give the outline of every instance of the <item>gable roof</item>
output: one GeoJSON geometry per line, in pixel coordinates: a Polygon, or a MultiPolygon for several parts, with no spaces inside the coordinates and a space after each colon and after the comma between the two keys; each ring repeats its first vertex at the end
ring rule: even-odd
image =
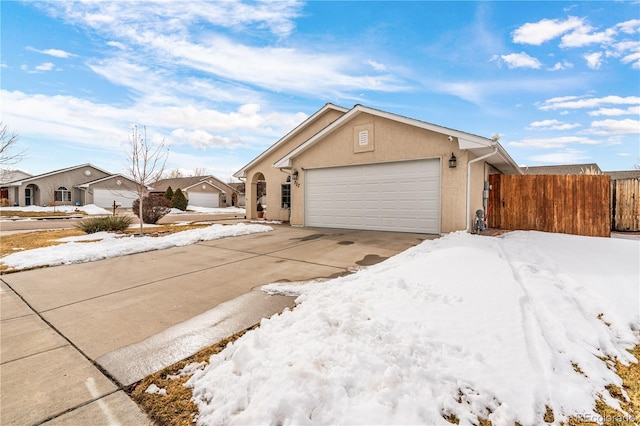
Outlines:
{"type": "Polygon", "coordinates": [[[282,168],[290,168],[292,159],[338,129],[353,118],[360,114],[369,114],[416,127],[455,137],[458,141],[459,148],[469,150],[478,156],[490,154],[496,149],[491,164],[503,173],[521,173],[519,167],[506,151],[498,142],[491,139],[422,121],[368,107],[358,104],[342,116],[307,140],[274,163],[273,167],[282,168]]]}
{"type": "MultiPolygon", "coordinates": [[[[80,188],[89,188],[89,186],[106,181],[111,179],[118,178],[124,179],[132,183],[136,184],[137,183],[130,178],[121,174],[114,174],[116,175],[111,175],[101,178],[88,182],[79,185],[75,185],[75,187],[80,188]]],[[[151,187],[147,186],[148,190],[151,187]]]]}
{"type": "Polygon", "coordinates": [[[301,123],[253,160],[247,164],[233,175],[234,177],[239,178],[246,177],[246,170],[258,162],[284,144],[306,127],[323,115],[329,110],[334,110],[343,113],[347,113],[348,109],[331,103],[327,103],[320,109],[301,123]]]}
{"type": "Polygon", "coordinates": [[[219,190],[223,193],[234,192],[234,188],[224,183],[212,175],[205,176],[198,176],[162,179],[153,184],[154,191],[165,191],[170,185],[173,190],[179,188],[182,190],[186,190],[200,184],[207,184],[219,190]]]}
{"type": "Polygon", "coordinates": [[[521,167],[523,174],[532,175],[538,175],[542,174],[551,175],[569,175],[592,174],[601,174],[603,173],[599,166],[595,163],[587,163],[583,164],[562,165],[544,166],[533,166],[529,167],[523,166],[521,167]]]}
{"type": "Polygon", "coordinates": [[[43,178],[75,170],[81,168],[86,167],[90,167],[106,174],[111,175],[111,173],[95,166],[89,163],[79,165],[70,167],[49,172],[16,180],[8,183],[13,186],[17,186],[21,185],[26,182],[43,178]]]}
{"type": "Polygon", "coordinates": [[[631,179],[640,179],[640,169],[636,170],[616,171],[604,171],[603,173],[610,176],[612,180],[631,179]]]}
{"type": "Polygon", "coordinates": [[[28,173],[18,169],[0,169],[0,184],[4,184],[18,180],[25,179],[32,176],[32,175],[28,173]]]}

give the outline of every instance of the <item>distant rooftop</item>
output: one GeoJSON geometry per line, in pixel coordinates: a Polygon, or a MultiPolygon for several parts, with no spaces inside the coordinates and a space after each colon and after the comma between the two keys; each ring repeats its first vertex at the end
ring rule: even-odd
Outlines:
{"type": "Polygon", "coordinates": [[[588,163],[586,164],[560,165],[552,166],[533,166],[529,167],[525,166],[520,167],[524,175],[537,175],[541,174],[550,175],[569,175],[592,174],[603,174],[603,172],[596,163],[588,163]]]}

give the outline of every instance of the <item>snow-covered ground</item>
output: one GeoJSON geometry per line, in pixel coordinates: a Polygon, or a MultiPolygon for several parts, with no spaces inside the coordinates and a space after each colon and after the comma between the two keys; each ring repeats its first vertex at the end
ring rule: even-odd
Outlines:
{"type": "MultiPolygon", "coordinates": [[[[101,215],[112,214],[112,211],[102,208],[92,204],[81,206],[52,206],[44,207],[38,206],[16,207],[1,207],[0,211],[4,211],[8,212],[12,211],[33,212],[59,212],[72,213],[78,211],[84,212],[90,215],[101,215]]],[[[203,213],[210,214],[236,214],[245,213],[246,209],[234,207],[216,208],[212,208],[193,206],[188,206],[187,211],[182,211],[178,209],[171,209],[170,214],[203,213]]]]}
{"type": "Polygon", "coordinates": [[[242,213],[243,215],[246,211],[245,208],[231,207],[217,208],[213,208],[193,206],[189,205],[187,208],[187,212],[182,213],[189,213],[194,212],[203,213],[216,214],[233,213],[238,214],[242,213]]]}
{"type": "Polygon", "coordinates": [[[0,211],[7,212],[13,211],[30,212],[58,212],[71,213],[80,211],[90,215],[102,215],[111,214],[112,212],[92,204],[81,206],[49,206],[45,207],[37,206],[15,207],[1,207],[0,211]]]}
{"type": "Polygon", "coordinates": [[[625,350],[639,344],[640,241],[575,236],[534,232],[514,232],[495,238],[456,233],[425,242],[379,264],[346,277],[306,284],[272,284],[263,288],[267,291],[299,294],[297,307],[267,320],[220,353],[189,380],[199,411],[198,424],[448,424],[444,417],[454,415],[462,425],[478,424],[478,417],[487,418],[495,425],[542,424],[547,405],[553,410],[556,425],[572,414],[587,419],[599,419],[593,410],[600,394],[613,407],[620,406],[604,387],[610,383],[621,386],[621,380],[602,358],[616,358],[624,364],[637,361],[625,350]]]}
{"type": "Polygon", "coordinates": [[[116,234],[103,232],[76,237],[68,237],[60,240],[65,244],[18,252],[0,258],[0,262],[12,269],[21,269],[40,266],[51,266],[65,264],[90,262],[107,258],[192,244],[197,242],[270,231],[274,229],[268,226],[250,224],[222,225],[216,224],[207,227],[179,232],[165,236],[157,237],[144,236],[140,237],[133,235],[115,238],[116,234]],[[94,242],[81,242],[98,240],[94,242]]]}

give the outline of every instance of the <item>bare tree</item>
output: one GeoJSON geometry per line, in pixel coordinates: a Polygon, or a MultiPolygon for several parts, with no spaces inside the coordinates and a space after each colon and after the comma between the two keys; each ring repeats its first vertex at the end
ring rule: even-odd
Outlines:
{"type": "Polygon", "coordinates": [[[171,179],[183,177],[182,172],[181,173],[180,169],[173,169],[168,173],[167,178],[171,179]]]}
{"type": "Polygon", "coordinates": [[[19,138],[18,134],[15,132],[10,132],[7,126],[0,121],[0,166],[4,166],[14,164],[22,160],[25,154],[25,151],[14,152],[15,145],[19,138]]]}
{"type": "Polygon", "coordinates": [[[137,125],[133,125],[132,134],[129,140],[130,141],[128,154],[130,163],[128,171],[132,179],[135,183],[135,191],[139,201],[138,212],[138,216],[140,220],[140,235],[144,235],[143,226],[143,200],[147,192],[148,185],[159,180],[163,174],[168,155],[168,150],[165,146],[165,140],[158,144],[148,141],[146,131],[146,126],[143,126],[143,132],[141,135],[137,125]]]}
{"type": "Polygon", "coordinates": [[[196,177],[207,176],[206,169],[207,168],[195,168],[193,172],[193,176],[196,177]]]}

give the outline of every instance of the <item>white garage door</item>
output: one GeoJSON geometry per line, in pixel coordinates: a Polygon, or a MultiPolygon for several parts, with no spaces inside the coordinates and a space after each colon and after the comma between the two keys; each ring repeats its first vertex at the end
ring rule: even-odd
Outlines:
{"type": "Polygon", "coordinates": [[[94,192],[94,204],[103,208],[112,208],[115,200],[117,205],[121,206],[122,208],[131,209],[134,200],[138,198],[137,194],[133,191],[121,190],[95,189],[94,192]]]}
{"type": "Polygon", "coordinates": [[[440,159],[409,161],[328,168],[307,170],[305,177],[305,225],[310,226],[407,232],[428,233],[438,234],[440,230],[440,159]]]}
{"type": "Polygon", "coordinates": [[[214,207],[219,207],[219,197],[217,193],[188,192],[188,203],[190,206],[205,207],[213,208],[214,207]]]}

